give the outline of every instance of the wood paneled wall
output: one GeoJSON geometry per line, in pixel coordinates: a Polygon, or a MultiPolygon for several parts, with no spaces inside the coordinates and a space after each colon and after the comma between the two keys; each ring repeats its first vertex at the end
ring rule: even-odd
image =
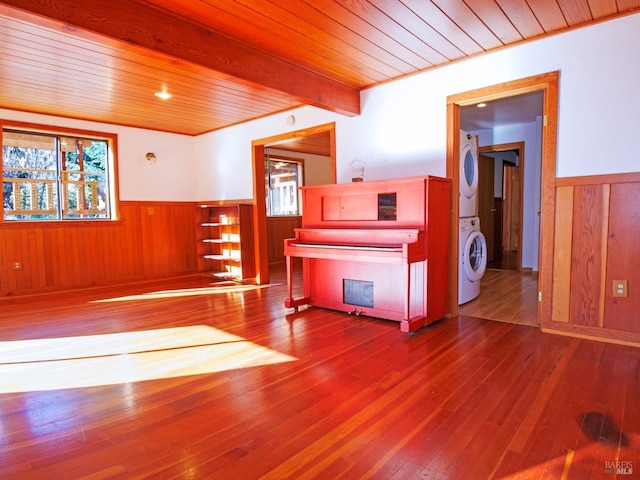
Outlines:
{"type": "Polygon", "coordinates": [[[640,344],[640,212],[640,174],[628,174],[567,178],[557,179],[554,251],[552,317],[541,325],[543,329],[620,342],[640,344]],[[614,297],[614,280],[626,280],[628,284],[628,298],[614,297]]]}
{"type": "Polygon", "coordinates": [[[281,216],[279,217],[267,217],[268,258],[269,264],[280,263],[284,263],[285,259],[284,252],[284,241],[285,239],[294,237],[294,228],[299,228],[301,225],[301,216],[281,216]]]}
{"type": "Polygon", "coordinates": [[[197,271],[195,236],[195,205],[189,202],[181,203],[159,202],[120,202],[120,221],[71,222],[57,223],[53,222],[21,224],[0,223],[0,297],[12,296],[160,278],[192,273],[197,271]],[[14,269],[15,261],[20,262],[20,269],[14,269]]]}

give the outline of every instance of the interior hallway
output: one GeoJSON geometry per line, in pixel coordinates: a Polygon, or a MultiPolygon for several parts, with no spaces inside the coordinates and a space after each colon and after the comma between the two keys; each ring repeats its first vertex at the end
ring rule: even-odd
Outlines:
{"type": "Polygon", "coordinates": [[[488,269],[481,281],[481,292],[477,298],[459,307],[459,315],[467,315],[485,319],[502,321],[524,325],[539,326],[537,294],[538,288],[537,275],[530,273],[522,273],[515,270],[488,269]]]}

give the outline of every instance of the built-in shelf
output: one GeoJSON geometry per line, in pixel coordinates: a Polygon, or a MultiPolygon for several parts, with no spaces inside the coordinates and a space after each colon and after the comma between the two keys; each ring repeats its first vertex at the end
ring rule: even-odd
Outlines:
{"type": "Polygon", "coordinates": [[[212,260],[228,261],[239,262],[242,260],[238,257],[236,257],[228,255],[216,255],[213,254],[209,255],[204,255],[204,258],[212,260]]]}
{"type": "Polygon", "coordinates": [[[200,224],[205,227],[211,227],[230,226],[236,226],[240,224],[236,223],[221,223],[217,222],[213,223],[211,222],[208,222],[200,224]]]}
{"type": "Polygon", "coordinates": [[[235,240],[215,239],[203,239],[202,242],[209,243],[217,243],[221,244],[226,243],[234,243],[239,244],[240,242],[240,240],[235,240]]]}
{"type": "Polygon", "coordinates": [[[216,278],[240,280],[255,278],[255,266],[253,246],[253,206],[242,204],[226,204],[222,205],[203,205],[198,207],[197,218],[198,261],[199,271],[210,274],[216,278]]]}

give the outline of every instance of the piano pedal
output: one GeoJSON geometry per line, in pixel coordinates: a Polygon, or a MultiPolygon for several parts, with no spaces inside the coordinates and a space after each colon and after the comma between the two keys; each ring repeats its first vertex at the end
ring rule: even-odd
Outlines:
{"type": "Polygon", "coordinates": [[[355,306],[353,310],[354,311],[349,311],[348,313],[349,315],[353,315],[360,316],[363,312],[361,308],[359,312],[355,306]]]}

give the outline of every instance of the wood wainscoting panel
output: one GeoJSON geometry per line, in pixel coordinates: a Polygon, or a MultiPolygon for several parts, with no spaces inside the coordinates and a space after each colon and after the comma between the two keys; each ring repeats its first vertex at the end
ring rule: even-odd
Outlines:
{"type": "Polygon", "coordinates": [[[194,203],[189,202],[120,202],[120,219],[116,221],[87,221],[8,223],[0,223],[0,297],[6,297],[162,278],[192,273],[196,272],[195,225],[194,203]]]}
{"type": "Polygon", "coordinates": [[[550,318],[541,317],[541,329],[546,332],[595,339],[602,341],[640,346],[640,296],[638,292],[640,281],[640,253],[637,248],[640,235],[640,173],[629,173],[582,177],[564,177],[556,182],[556,199],[552,289],[552,305],[550,318]],[[614,280],[627,281],[627,297],[614,296],[614,280]]]}
{"type": "Polygon", "coordinates": [[[294,228],[299,228],[301,225],[301,216],[278,216],[274,217],[267,217],[268,258],[269,264],[284,263],[285,259],[284,250],[284,241],[285,239],[294,237],[294,228]]]}
{"type": "Polygon", "coordinates": [[[570,314],[570,323],[577,325],[600,326],[600,303],[603,262],[602,255],[602,232],[603,196],[604,189],[603,185],[576,186],[574,194],[574,207],[573,211],[571,277],[570,293],[571,297],[570,314]]]}
{"type": "Polygon", "coordinates": [[[640,332],[640,252],[638,248],[640,244],[640,182],[616,184],[611,186],[611,202],[607,262],[607,272],[605,284],[606,297],[604,321],[604,328],[628,331],[640,332]],[[614,280],[628,280],[628,297],[613,297],[613,284],[614,280]]]}
{"type": "Polygon", "coordinates": [[[557,187],[556,196],[556,207],[554,236],[553,285],[552,320],[558,322],[569,322],[570,314],[570,294],[572,255],[572,235],[574,186],[557,187]]]}

